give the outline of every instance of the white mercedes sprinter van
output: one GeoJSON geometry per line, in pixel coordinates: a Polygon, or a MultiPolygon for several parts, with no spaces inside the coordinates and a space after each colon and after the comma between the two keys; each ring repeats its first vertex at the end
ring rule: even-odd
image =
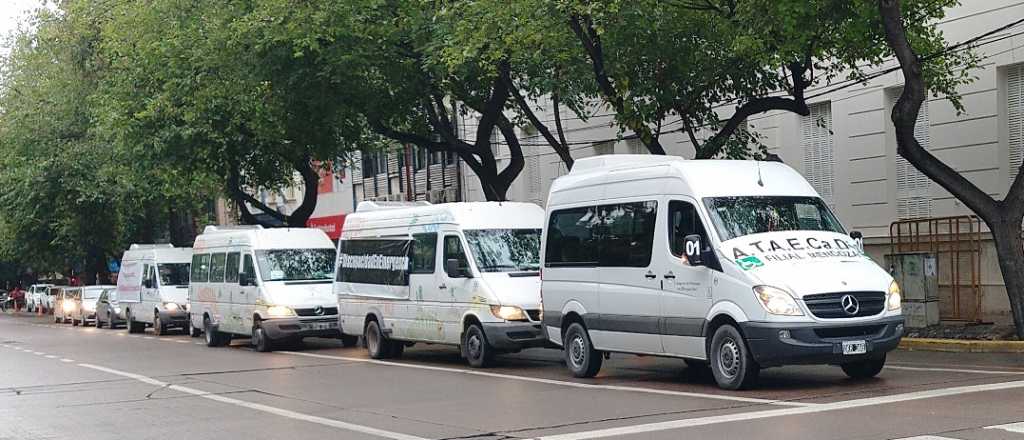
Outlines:
{"type": "Polygon", "coordinates": [[[117,281],[116,306],[122,311],[129,333],[142,333],[147,326],[152,326],[156,335],[165,335],[170,327],[187,330],[187,292],[189,281],[189,266],[192,254],[192,248],[177,248],[170,244],[132,244],[123,255],[117,281]]]}
{"type": "Polygon", "coordinates": [[[296,341],[306,337],[341,337],[338,328],[337,305],[331,286],[334,274],[335,252],[334,245],[324,232],[318,229],[294,228],[265,229],[258,226],[226,227],[208,226],[195,240],[189,292],[189,307],[194,334],[204,331],[207,345],[212,347],[228,344],[233,336],[251,337],[251,343],[260,352],[270,351],[280,341],[296,341]]]}
{"type": "Polygon", "coordinates": [[[334,286],[341,312],[342,331],[349,335],[363,335],[370,356],[376,358],[399,357],[407,344],[422,342],[461,346],[462,354],[473,367],[484,367],[491,362],[495,354],[545,345],[540,323],[540,238],[544,211],[532,203],[500,203],[396,204],[364,202],[347,219],[339,244],[337,277],[334,286]]]}
{"type": "Polygon", "coordinates": [[[709,365],[719,386],[732,390],[754,385],[760,368],[801,363],[836,364],[851,377],[872,377],[881,371],[888,352],[897,346],[903,331],[900,289],[889,274],[861,252],[858,233],[848,234],[813,188],[799,173],[779,162],[685,160],[677,157],[614,155],[578,160],[570,173],[554,181],[550,194],[543,243],[543,322],[550,341],[564,348],[567,366],[577,378],[595,376],[606,353],[617,352],[678,357],[697,369],[709,365]]]}

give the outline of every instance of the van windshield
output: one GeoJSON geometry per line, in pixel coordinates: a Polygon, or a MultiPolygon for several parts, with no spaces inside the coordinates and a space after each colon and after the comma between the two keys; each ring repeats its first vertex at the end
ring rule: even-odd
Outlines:
{"type": "Polygon", "coordinates": [[[802,230],[807,231],[825,231],[846,234],[830,210],[819,197],[778,196],[745,196],[743,197],[725,197],[705,198],[704,201],[709,211],[711,219],[722,241],[753,234],[769,232],[802,230]]]}
{"type": "Polygon", "coordinates": [[[484,230],[468,230],[464,232],[479,270],[483,272],[535,271],[540,269],[540,229],[488,229],[484,230]]]}
{"type": "Polygon", "coordinates": [[[169,263],[158,265],[161,286],[187,286],[189,283],[190,267],[190,263],[169,263]]]}
{"type": "Polygon", "coordinates": [[[336,252],[334,249],[280,249],[278,250],[262,250],[256,252],[257,262],[263,281],[292,281],[315,280],[333,280],[336,252]]]}

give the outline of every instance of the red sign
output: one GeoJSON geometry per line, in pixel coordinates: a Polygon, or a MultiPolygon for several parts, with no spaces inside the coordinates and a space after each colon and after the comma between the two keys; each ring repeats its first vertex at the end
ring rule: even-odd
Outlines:
{"type": "Polygon", "coordinates": [[[316,162],[313,164],[318,167],[318,171],[320,179],[318,186],[318,194],[333,193],[333,186],[334,176],[332,170],[334,165],[330,162],[327,161],[326,168],[322,168],[322,163],[316,162]]]}
{"type": "Polygon", "coordinates": [[[311,228],[317,228],[322,230],[333,240],[339,240],[343,227],[345,219],[345,214],[341,215],[320,217],[318,218],[310,218],[307,222],[307,226],[311,228]]]}

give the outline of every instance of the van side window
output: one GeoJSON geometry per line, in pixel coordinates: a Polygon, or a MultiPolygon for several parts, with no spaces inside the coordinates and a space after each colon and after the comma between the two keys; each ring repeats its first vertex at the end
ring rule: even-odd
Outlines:
{"type": "Polygon", "coordinates": [[[669,241],[673,255],[681,258],[684,254],[684,240],[687,235],[700,235],[702,243],[704,247],[709,247],[707,236],[696,208],[690,203],[682,201],[671,201],[669,207],[669,241]]]}
{"type": "Polygon", "coordinates": [[[228,283],[238,283],[239,279],[240,253],[236,252],[227,255],[226,260],[226,271],[224,281],[228,283]]]}
{"type": "Polygon", "coordinates": [[[193,256],[193,261],[191,267],[191,282],[207,282],[209,276],[210,254],[197,254],[193,256]]]}
{"type": "Polygon", "coordinates": [[[242,273],[246,274],[249,280],[256,280],[256,273],[252,255],[250,254],[245,254],[244,256],[242,273]]]}
{"type": "Polygon", "coordinates": [[[468,272],[469,268],[468,261],[459,237],[454,235],[447,235],[444,239],[444,260],[455,259],[458,261],[458,267],[461,271],[468,272]]]}
{"type": "Polygon", "coordinates": [[[224,282],[225,278],[225,273],[226,253],[218,253],[212,255],[210,264],[211,270],[209,278],[209,282],[224,282]]]}
{"type": "Polygon", "coordinates": [[[599,213],[603,223],[603,231],[600,242],[599,255],[599,265],[605,267],[646,267],[650,264],[652,251],[657,210],[657,202],[653,201],[598,206],[599,213]]]}
{"type": "Polygon", "coordinates": [[[545,264],[549,266],[596,266],[598,261],[597,240],[595,233],[600,221],[593,206],[556,211],[552,213],[549,222],[549,228],[546,243],[545,264]]]}
{"type": "Polygon", "coordinates": [[[436,265],[437,233],[430,233],[428,234],[413,234],[412,253],[410,261],[410,273],[415,274],[434,274],[436,265]]]}

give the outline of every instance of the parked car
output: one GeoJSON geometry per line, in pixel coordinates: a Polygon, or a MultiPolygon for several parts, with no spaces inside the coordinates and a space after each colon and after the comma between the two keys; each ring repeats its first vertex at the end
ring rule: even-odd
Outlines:
{"type": "Polygon", "coordinates": [[[54,315],[55,322],[60,323],[71,323],[77,325],[72,318],[75,309],[81,297],[81,287],[61,287],[55,302],[54,315]]]}
{"type": "Polygon", "coordinates": [[[543,254],[543,322],[550,341],[564,348],[567,368],[577,377],[593,377],[600,369],[604,353],[617,352],[677,357],[698,368],[709,365],[718,386],[729,390],[753,386],[761,368],[793,364],[835,364],[853,378],[877,376],[885,364],[886,353],[896,348],[903,332],[900,289],[891,276],[862,252],[858,233],[848,234],[816,191],[798,172],[779,162],[685,160],[676,157],[615,155],[578,160],[569,174],[554,181],[549,195],[543,254]]]}
{"type": "Polygon", "coordinates": [[[171,328],[179,328],[188,331],[188,315],[187,311],[190,262],[192,257],[192,248],[177,248],[169,244],[132,244],[122,257],[121,266],[117,282],[117,297],[130,333],[140,333],[148,326],[153,326],[155,335],[163,335],[171,328]]]}
{"type": "Polygon", "coordinates": [[[47,306],[47,310],[52,314],[54,310],[61,291],[61,286],[52,286],[47,289],[45,302],[47,306]]]}
{"type": "Polygon", "coordinates": [[[305,337],[340,337],[337,314],[337,301],[330,289],[334,275],[335,253],[334,245],[322,230],[302,228],[266,229],[259,227],[224,227],[208,226],[195,240],[189,289],[189,310],[193,336],[204,331],[208,347],[226,345],[234,336],[251,337],[253,346],[259,351],[270,351],[278,341],[298,341],[305,337]]]}
{"type": "Polygon", "coordinates": [[[97,328],[101,328],[105,325],[109,329],[115,329],[125,322],[121,314],[120,307],[117,300],[117,291],[115,287],[114,289],[105,289],[97,300],[95,324],[97,328]]]}
{"type": "Polygon", "coordinates": [[[28,306],[28,310],[31,312],[35,312],[41,309],[44,313],[50,311],[51,308],[47,296],[48,291],[52,284],[33,284],[26,292],[26,299],[28,306]]]}
{"type": "Polygon", "coordinates": [[[87,325],[90,321],[94,321],[96,317],[96,312],[98,304],[98,300],[102,293],[115,288],[115,286],[110,286],[99,285],[95,286],[86,286],[80,288],[80,294],[76,300],[76,305],[71,313],[72,319],[72,325],[87,325]]]}
{"type": "Polygon", "coordinates": [[[354,341],[356,336],[363,335],[370,356],[376,359],[400,356],[406,345],[421,342],[459,346],[463,356],[472,367],[486,367],[496,354],[546,345],[540,322],[540,239],[544,211],[533,203],[509,203],[385,204],[362,201],[355,213],[348,215],[338,247],[338,271],[334,287],[341,313],[342,332],[354,341]]]}

